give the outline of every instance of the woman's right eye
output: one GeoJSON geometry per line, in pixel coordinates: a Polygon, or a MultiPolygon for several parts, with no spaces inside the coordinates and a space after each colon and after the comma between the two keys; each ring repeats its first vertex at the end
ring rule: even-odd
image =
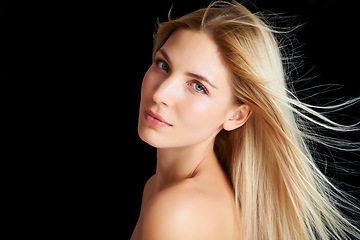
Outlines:
{"type": "Polygon", "coordinates": [[[156,65],[158,68],[167,72],[169,71],[169,67],[167,63],[164,61],[157,59],[159,60],[154,61],[156,62],[156,65]]]}

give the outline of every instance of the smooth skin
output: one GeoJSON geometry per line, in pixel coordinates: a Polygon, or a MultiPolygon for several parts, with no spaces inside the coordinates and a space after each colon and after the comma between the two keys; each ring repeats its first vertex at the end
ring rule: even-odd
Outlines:
{"type": "Polygon", "coordinates": [[[223,129],[230,131],[242,126],[251,114],[251,108],[245,104],[239,105],[235,104],[231,89],[231,74],[222,59],[218,49],[214,42],[203,32],[188,30],[176,30],[156,54],[153,63],[145,75],[142,86],[138,130],[140,139],[157,148],[157,165],[156,174],[149,179],[144,189],[141,213],[133,234],[131,240],[163,240],[218,239],[227,240],[239,239],[240,233],[240,220],[237,216],[234,193],[227,177],[218,161],[213,149],[215,138],[219,131],[223,129]],[[148,109],[162,117],[170,125],[158,127],[146,120],[146,113],[148,109]]]}

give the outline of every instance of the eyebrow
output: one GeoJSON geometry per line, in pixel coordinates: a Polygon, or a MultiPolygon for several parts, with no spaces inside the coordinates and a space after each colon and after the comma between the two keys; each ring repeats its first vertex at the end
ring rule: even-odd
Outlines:
{"type": "MultiPolygon", "coordinates": [[[[199,80],[207,83],[208,84],[212,87],[216,89],[218,88],[205,77],[194,73],[188,72],[186,72],[185,75],[195,78],[199,80]]],[[[169,57],[166,52],[162,49],[157,50],[162,54],[166,61],[171,65],[171,62],[169,57]]]]}
{"type": "Polygon", "coordinates": [[[212,87],[216,89],[218,88],[205,77],[194,73],[187,72],[186,75],[190,76],[199,80],[205,82],[211,86],[212,87]]]}
{"type": "Polygon", "coordinates": [[[169,64],[171,65],[171,62],[169,57],[166,52],[162,49],[159,49],[159,51],[163,56],[168,63],[169,64]]]}

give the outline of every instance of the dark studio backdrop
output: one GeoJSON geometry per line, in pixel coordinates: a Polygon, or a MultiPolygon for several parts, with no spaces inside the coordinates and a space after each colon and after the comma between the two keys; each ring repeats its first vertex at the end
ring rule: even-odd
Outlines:
{"type": "MultiPolygon", "coordinates": [[[[172,16],[177,17],[210,4],[208,0],[191,1],[177,0],[156,0],[152,1],[92,2],[21,2],[8,1],[2,25],[2,30],[5,41],[3,45],[3,71],[1,76],[8,88],[6,108],[9,112],[9,148],[16,144],[12,155],[10,173],[24,180],[13,180],[19,195],[15,202],[17,210],[22,212],[24,221],[32,221],[34,215],[41,217],[35,222],[47,227],[45,232],[39,226],[29,229],[29,233],[41,236],[68,236],[72,231],[77,236],[114,236],[118,239],[129,239],[139,215],[143,187],[148,178],[154,174],[156,162],[156,150],[141,141],[137,134],[137,123],[141,81],[151,63],[152,43],[156,20],[166,21],[169,8],[174,4],[172,16]]],[[[253,11],[257,8],[268,10],[287,16],[294,16],[289,25],[305,24],[295,32],[298,40],[294,45],[303,62],[298,75],[307,80],[294,84],[300,98],[311,104],[325,104],[335,100],[341,100],[359,96],[358,53],[356,1],[324,0],[255,0],[244,4],[253,11]],[[325,86],[313,88],[325,84],[336,84],[331,87],[325,86]]],[[[345,185],[350,184],[359,188],[360,177],[354,174],[327,170],[328,175],[337,181],[344,182],[341,186],[359,198],[359,193],[345,185]]],[[[340,162],[347,159],[342,165],[356,172],[360,169],[359,156],[345,152],[330,152],[319,147],[318,151],[333,156],[340,162]]],[[[358,104],[335,115],[334,120],[347,123],[359,121],[360,108],[358,104]]],[[[335,135],[349,140],[360,141],[359,132],[335,135]]]]}

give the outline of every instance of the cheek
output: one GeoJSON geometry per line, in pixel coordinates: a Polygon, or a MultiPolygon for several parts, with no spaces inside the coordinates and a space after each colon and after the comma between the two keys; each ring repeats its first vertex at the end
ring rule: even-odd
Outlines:
{"type": "Polygon", "coordinates": [[[224,108],[224,104],[220,104],[215,101],[208,99],[205,101],[194,101],[193,103],[189,103],[182,105],[181,114],[181,119],[188,131],[193,132],[191,133],[211,134],[215,131],[218,131],[221,127],[225,117],[224,108]]]}
{"type": "Polygon", "coordinates": [[[144,76],[142,83],[141,90],[141,96],[142,98],[146,96],[144,95],[148,95],[151,89],[152,81],[151,82],[152,77],[151,70],[151,66],[144,76]]]}

